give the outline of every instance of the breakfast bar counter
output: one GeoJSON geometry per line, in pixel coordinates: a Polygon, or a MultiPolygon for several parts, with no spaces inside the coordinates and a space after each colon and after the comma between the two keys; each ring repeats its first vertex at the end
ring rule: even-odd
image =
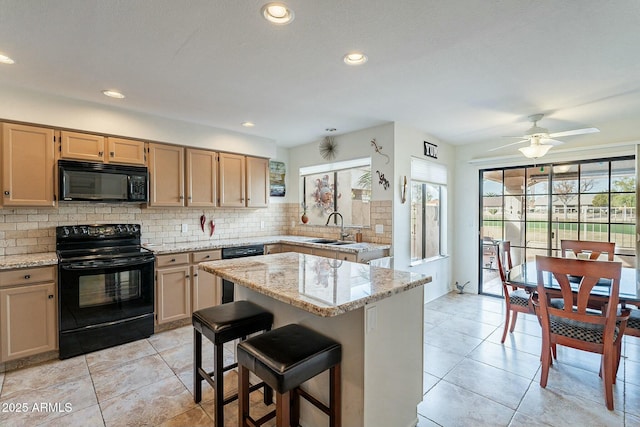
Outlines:
{"type": "MultiPolygon", "coordinates": [[[[200,264],[203,270],[235,283],[235,300],[251,300],[274,313],[274,328],[291,323],[299,323],[331,337],[343,345],[342,371],[342,398],[343,426],[390,426],[409,427],[417,424],[417,404],[422,400],[423,354],[423,285],[432,281],[428,276],[316,256],[294,253],[282,253],[239,259],[213,261],[200,264]]],[[[326,417],[302,401],[301,426],[320,426],[326,423],[326,417]]],[[[326,399],[328,395],[328,376],[324,373],[305,384],[312,393],[326,399]]]]}

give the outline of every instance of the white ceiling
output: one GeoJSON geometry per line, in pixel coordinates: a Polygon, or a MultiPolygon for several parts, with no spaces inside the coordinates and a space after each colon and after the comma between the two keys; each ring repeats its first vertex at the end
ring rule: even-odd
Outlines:
{"type": "Polygon", "coordinates": [[[271,138],[280,146],[292,146],[315,141],[328,134],[324,128],[337,128],[336,135],[397,120],[451,144],[485,143],[495,146],[509,142],[502,135],[521,135],[530,125],[526,116],[536,113],[547,114],[539,124],[553,132],[585,127],[599,127],[602,133],[564,138],[568,142],[616,142],[640,139],[640,0],[387,0],[286,0],[295,13],[295,20],[287,26],[275,26],[262,19],[259,8],[268,0],[0,0],[0,51],[16,59],[14,66],[0,65],[0,83],[271,138]],[[365,51],[370,60],[362,67],[348,67],[341,61],[344,54],[353,50],[365,51]],[[121,89],[128,97],[122,101],[103,97],[103,89],[121,89]],[[256,123],[255,129],[245,129],[239,124],[247,119],[256,123]]]}

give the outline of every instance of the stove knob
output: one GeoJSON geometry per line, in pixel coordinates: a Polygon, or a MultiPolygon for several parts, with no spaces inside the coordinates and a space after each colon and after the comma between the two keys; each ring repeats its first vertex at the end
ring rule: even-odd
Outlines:
{"type": "Polygon", "coordinates": [[[76,226],[72,226],[72,233],[74,234],[78,234],[78,228],[76,226]]]}
{"type": "Polygon", "coordinates": [[[70,234],[70,231],[68,227],[63,227],[63,232],[65,236],[66,234],[66,236],[70,234]]]}

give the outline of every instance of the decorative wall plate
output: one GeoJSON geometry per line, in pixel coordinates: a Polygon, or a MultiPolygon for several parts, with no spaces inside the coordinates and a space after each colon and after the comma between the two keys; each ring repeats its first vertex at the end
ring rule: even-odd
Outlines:
{"type": "Polygon", "coordinates": [[[337,153],[337,145],[335,142],[333,137],[326,136],[319,146],[319,150],[320,154],[323,158],[327,160],[331,160],[335,158],[337,153]]]}

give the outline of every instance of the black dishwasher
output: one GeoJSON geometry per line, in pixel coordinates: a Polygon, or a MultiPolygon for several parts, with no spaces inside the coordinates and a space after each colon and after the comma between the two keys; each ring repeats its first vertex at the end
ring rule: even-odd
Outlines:
{"type": "MultiPolygon", "coordinates": [[[[249,245],[247,246],[241,246],[222,249],[221,258],[224,259],[230,259],[247,257],[260,255],[264,254],[264,245],[249,245]]],[[[227,280],[223,280],[222,285],[222,294],[221,303],[226,303],[234,301],[234,284],[227,280]]]]}

